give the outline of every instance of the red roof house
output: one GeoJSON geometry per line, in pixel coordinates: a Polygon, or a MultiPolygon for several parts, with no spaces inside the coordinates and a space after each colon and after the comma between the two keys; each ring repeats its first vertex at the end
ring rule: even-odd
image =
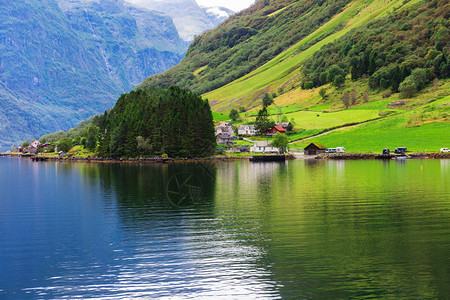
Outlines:
{"type": "Polygon", "coordinates": [[[275,126],[270,129],[270,130],[265,133],[267,137],[268,136],[272,136],[276,134],[278,132],[279,132],[283,134],[287,131],[282,127],[280,126],[275,126]]]}

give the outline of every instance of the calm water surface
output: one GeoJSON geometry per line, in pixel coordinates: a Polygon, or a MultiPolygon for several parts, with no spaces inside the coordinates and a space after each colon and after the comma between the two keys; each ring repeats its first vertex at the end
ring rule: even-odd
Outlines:
{"type": "Polygon", "coordinates": [[[450,299],[450,160],[366,161],[290,161],[284,164],[274,163],[253,164],[244,162],[174,165],[146,165],[38,163],[23,159],[0,158],[0,299],[52,298],[193,298],[211,298],[372,299],[450,299]]]}

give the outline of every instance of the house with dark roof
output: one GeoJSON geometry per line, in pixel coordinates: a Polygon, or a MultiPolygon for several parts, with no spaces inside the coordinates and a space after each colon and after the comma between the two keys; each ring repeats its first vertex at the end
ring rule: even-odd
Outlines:
{"type": "Polygon", "coordinates": [[[234,136],[234,127],[228,122],[221,122],[219,125],[215,126],[215,135],[226,133],[230,135],[230,136],[234,136]]]}
{"type": "Polygon", "coordinates": [[[304,153],[306,155],[316,155],[322,153],[324,153],[327,149],[325,146],[320,143],[315,142],[310,144],[306,147],[305,146],[304,153]]]}
{"type": "Polygon", "coordinates": [[[217,144],[230,145],[232,144],[232,141],[233,137],[229,135],[231,134],[225,133],[220,133],[216,135],[216,140],[217,144]]]}
{"type": "Polygon", "coordinates": [[[266,136],[273,136],[278,132],[282,133],[282,134],[286,133],[286,131],[283,127],[279,126],[275,126],[270,129],[270,130],[265,133],[266,136]]]}

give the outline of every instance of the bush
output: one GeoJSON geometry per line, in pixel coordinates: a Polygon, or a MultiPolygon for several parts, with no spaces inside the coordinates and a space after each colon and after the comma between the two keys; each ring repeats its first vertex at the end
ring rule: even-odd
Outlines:
{"type": "Polygon", "coordinates": [[[289,137],[288,139],[287,135],[277,132],[273,138],[270,144],[274,147],[279,148],[279,152],[281,153],[285,153],[287,151],[289,142],[289,137]]]}
{"type": "Polygon", "coordinates": [[[344,93],[341,99],[342,102],[345,108],[348,108],[350,105],[350,94],[348,93],[344,93]]]}
{"type": "Polygon", "coordinates": [[[337,87],[341,87],[345,82],[345,80],[344,76],[340,75],[336,75],[338,76],[335,76],[333,83],[333,85],[337,87]]]}
{"type": "Polygon", "coordinates": [[[421,68],[417,68],[413,70],[410,76],[412,76],[414,81],[415,82],[417,86],[417,90],[421,90],[429,81],[430,76],[427,74],[429,71],[429,69],[421,68]]]}
{"type": "Polygon", "coordinates": [[[233,121],[237,120],[240,116],[237,110],[233,108],[233,110],[232,108],[229,114],[229,118],[233,120],[233,121]]]}
{"type": "Polygon", "coordinates": [[[263,107],[267,107],[271,105],[274,101],[273,102],[273,98],[270,94],[266,93],[265,92],[264,98],[263,96],[262,103],[263,107]]]}
{"type": "Polygon", "coordinates": [[[73,145],[72,143],[72,139],[70,138],[66,138],[60,141],[59,142],[57,147],[58,151],[62,151],[67,152],[71,149],[73,145]]]}
{"type": "Polygon", "coordinates": [[[417,91],[417,85],[414,80],[414,77],[410,75],[400,84],[399,88],[400,94],[401,92],[401,97],[408,98],[410,98],[414,96],[417,91]]]}
{"type": "Polygon", "coordinates": [[[325,98],[326,94],[326,89],[322,88],[319,90],[319,94],[322,98],[323,100],[325,98]]]}

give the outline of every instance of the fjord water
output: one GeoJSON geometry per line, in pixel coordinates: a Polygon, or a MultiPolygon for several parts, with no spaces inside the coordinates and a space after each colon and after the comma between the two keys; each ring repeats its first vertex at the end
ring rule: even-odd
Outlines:
{"type": "Polygon", "coordinates": [[[0,158],[0,299],[49,298],[194,298],[245,298],[342,299],[355,298],[412,299],[450,299],[450,160],[369,161],[336,161],[296,160],[283,163],[251,163],[242,161],[221,163],[145,165],[69,163],[48,162],[39,163],[24,159],[0,158]]]}

